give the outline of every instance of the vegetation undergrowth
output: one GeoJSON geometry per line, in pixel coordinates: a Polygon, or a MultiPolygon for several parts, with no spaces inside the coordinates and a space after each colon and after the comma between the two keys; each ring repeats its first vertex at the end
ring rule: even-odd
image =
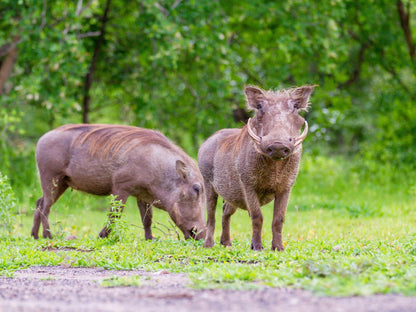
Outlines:
{"type": "MultiPolygon", "coordinates": [[[[231,220],[231,235],[233,246],[228,249],[218,245],[221,231],[221,200],[218,204],[215,238],[216,246],[210,249],[204,249],[202,241],[178,240],[177,231],[171,224],[167,213],[154,208],[153,234],[158,238],[151,241],[145,240],[138,210],[134,199],[129,199],[122,215],[112,225],[112,236],[108,239],[97,239],[98,232],[106,222],[109,206],[113,206],[113,211],[119,211],[122,205],[113,198],[99,198],[75,192],[68,192],[51,208],[50,221],[53,239],[33,240],[29,235],[36,200],[41,194],[38,188],[22,188],[18,210],[17,206],[2,204],[0,212],[16,219],[9,234],[5,228],[0,231],[0,275],[12,277],[15,270],[35,265],[85,267],[102,267],[107,269],[126,270],[138,269],[154,271],[163,270],[188,274],[195,288],[217,288],[250,289],[268,286],[300,288],[310,290],[319,295],[366,295],[378,293],[399,293],[407,295],[416,295],[416,230],[414,226],[416,219],[415,201],[416,197],[416,183],[411,172],[398,172],[385,167],[375,169],[367,164],[350,163],[341,158],[316,158],[305,156],[299,176],[292,193],[284,227],[285,252],[274,252],[270,251],[272,205],[264,206],[263,242],[265,249],[257,252],[250,250],[251,223],[246,211],[238,210],[231,220]],[[76,240],[69,240],[68,235],[77,236],[76,240]]],[[[110,279],[103,282],[103,286],[140,285],[140,280],[128,280],[110,279]]],[[[5,185],[2,190],[13,191],[5,185]]]]}

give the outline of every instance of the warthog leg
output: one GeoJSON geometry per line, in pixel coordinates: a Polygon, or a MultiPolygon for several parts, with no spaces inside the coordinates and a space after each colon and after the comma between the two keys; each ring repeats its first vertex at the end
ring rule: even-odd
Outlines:
{"type": "Polygon", "coordinates": [[[151,205],[139,200],[137,200],[138,207],[141,215],[142,222],[144,227],[145,235],[145,240],[149,240],[153,239],[151,227],[152,223],[152,205],[151,205]]]}
{"type": "Polygon", "coordinates": [[[288,202],[290,191],[288,191],[281,194],[275,196],[274,209],[272,225],[272,244],[271,249],[274,250],[283,251],[284,249],[282,239],[282,231],[284,219],[288,202]]]}
{"type": "Polygon", "coordinates": [[[255,250],[259,250],[263,249],[263,247],[261,239],[261,233],[263,222],[263,217],[261,211],[259,210],[260,211],[256,211],[256,213],[251,215],[253,230],[251,249],[255,250]]]}
{"type": "Polygon", "coordinates": [[[34,221],[32,229],[31,234],[35,239],[39,238],[38,234],[41,221],[42,222],[43,232],[43,238],[52,238],[49,225],[48,218],[50,212],[50,208],[59,198],[65,191],[68,187],[66,182],[65,177],[59,176],[48,178],[41,178],[43,192],[43,196],[37,200],[36,209],[34,215],[34,221]],[[45,181],[49,181],[47,185],[45,185],[45,181]]]}
{"type": "Polygon", "coordinates": [[[231,246],[230,233],[230,219],[237,209],[237,207],[235,207],[227,203],[224,203],[223,207],[222,224],[222,233],[220,241],[221,244],[225,246],[231,246]]]}
{"type": "Polygon", "coordinates": [[[215,228],[215,214],[218,195],[214,190],[214,189],[210,182],[204,180],[205,189],[206,195],[207,221],[207,230],[206,237],[204,243],[204,247],[213,247],[214,245],[214,237],[213,239],[215,228]]]}
{"type": "Polygon", "coordinates": [[[249,193],[246,189],[245,192],[246,206],[252,221],[252,230],[253,228],[252,236],[251,249],[255,250],[259,250],[263,249],[261,234],[263,223],[263,218],[260,203],[257,197],[257,194],[253,191],[249,193]]]}

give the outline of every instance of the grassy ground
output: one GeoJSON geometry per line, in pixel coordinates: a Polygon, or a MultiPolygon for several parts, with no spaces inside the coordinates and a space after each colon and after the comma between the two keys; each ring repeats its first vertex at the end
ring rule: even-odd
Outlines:
{"type": "Polygon", "coordinates": [[[221,229],[221,202],[217,210],[216,247],[204,250],[201,242],[178,240],[177,230],[172,226],[166,213],[155,209],[153,234],[159,238],[153,241],[145,241],[138,210],[133,199],[129,200],[115,236],[110,239],[97,239],[98,233],[106,221],[108,198],[100,198],[68,191],[52,209],[50,219],[54,240],[36,240],[29,238],[35,201],[40,195],[38,186],[24,188],[19,205],[20,213],[16,218],[15,227],[10,235],[0,231],[0,274],[10,276],[19,268],[34,265],[54,265],[102,267],[110,269],[124,269],[165,270],[188,273],[195,288],[256,288],[264,285],[280,287],[293,287],[311,290],[319,294],[334,295],[348,295],[382,293],[402,293],[408,295],[416,295],[416,209],[416,181],[412,174],[370,164],[353,165],[341,159],[314,158],[306,156],[291,197],[284,227],[285,252],[270,252],[272,204],[263,207],[264,220],[263,239],[265,250],[256,252],[250,250],[251,224],[247,212],[240,210],[232,218],[231,224],[232,248],[218,246],[221,229]],[[76,235],[79,239],[69,241],[64,239],[68,235],[76,235]]]}

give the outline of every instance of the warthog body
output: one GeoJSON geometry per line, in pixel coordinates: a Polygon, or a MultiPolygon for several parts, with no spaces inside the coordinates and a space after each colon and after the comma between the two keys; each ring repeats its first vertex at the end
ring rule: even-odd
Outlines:
{"type": "MultiPolygon", "coordinates": [[[[43,196],[38,200],[31,235],[37,239],[41,221],[43,226],[43,236],[51,239],[48,217],[51,205],[56,202],[68,187],[95,195],[106,195],[113,194],[124,203],[130,195],[136,197],[144,227],[146,239],[151,239],[152,205],[168,212],[171,218],[184,234],[185,239],[191,237],[199,239],[205,236],[203,179],[194,160],[159,132],[130,126],[82,124],[78,125],[66,125],[46,133],[37,141],[36,158],[43,192],[43,196]]],[[[100,237],[107,237],[110,230],[106,225],[100,233],[100,237]]]]}
{"type": "Polygon", "coordinates": [[[230,246],[230,218],[237,208],[247,209],[251,218],[253,230],[251,248],[255,250],[262,249],[261,233],[263,221],[261,207],[274,199],[274,211],[272,225],[272,250],[283,250],[282,235],[282,228],[290,192],[297,176],[302,147],[301,143],[307,134],[307,122],[297,113],[307,108],[310,96],[313,90],[313,86],[304,86],[295,89],[285,90],[279,92],[265,91],[255,87],[246,87],[245,92],[248,105],[251,109],[257,110],[256,115],[241,129],[224,129],[217,132],[205,141],[199,149],[198,159],[205,186],[207,213],[207,235],[204,243],[204,247],[212,247],[214,243],[213,236],[215,228],[215,212],[218,195],[224,199],[222,226],[221,245],[230,246]],[[303,125],[306,129],[299,135],[303,125]]]}

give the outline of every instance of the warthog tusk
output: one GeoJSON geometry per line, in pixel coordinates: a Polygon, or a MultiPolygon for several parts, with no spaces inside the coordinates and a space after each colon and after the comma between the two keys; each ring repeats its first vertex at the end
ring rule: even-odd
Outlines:
{"type": "Polygon", "coordinates": [[[247,127],[248,133],[255,143],[259,145],[261,144],[262,138],[255,134],[251,126],[251,118],[249,118],[247,122],[247,127]]]}
{"type": "Polygon", "coordinates": [[[305,124],[304,129],[301,135],[295,139],[294,147],[295,145],[295,147],[301,144],[306,137],[308,132],[308,124],[306,120],[305,119],[305,124]]]}

